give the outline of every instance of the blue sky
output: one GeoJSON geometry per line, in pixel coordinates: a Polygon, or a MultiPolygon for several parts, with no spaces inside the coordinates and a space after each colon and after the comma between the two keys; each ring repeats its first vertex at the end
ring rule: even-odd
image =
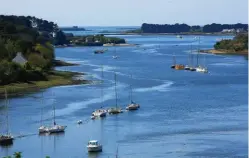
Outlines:
{"type": "Polygon", "coordinates": [[[248,4],[247,0],[38,0],[0,0],[0,14],[32,15],[48,20],[56,22],[61,26],[70,26],[74,25],[83,26],[139,26],[143,23],[156,23],[161,24],[186,23],[191,25],[195,24],[202,25],[215,22],[216,23],[248,23],[248,4]]]}

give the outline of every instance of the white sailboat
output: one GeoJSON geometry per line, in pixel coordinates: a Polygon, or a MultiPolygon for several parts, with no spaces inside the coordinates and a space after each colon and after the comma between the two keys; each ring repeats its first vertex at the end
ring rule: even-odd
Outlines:
{"type": "Polygon", "coordinates": [[[58,133],[65,132],[65,130],[67,126],[59,125],[58,126],[55,120],[55,107],[53,103],[53,126],[48,128],[47,131],[49,133],[58,133]]]}
{"type": "MultiPolygon", "coordinates": [[[[126,110],[132,111],[133,110],[138,110],[140,107],[140,105],[134,102],[133,103],[132,94],[132,86],[130,83],[130,101],[131,101],[129,105],[128,103],[128,107],[127,105],[126,110]]],[[[132,75],[131,78],[132,80],[132,75]]]]}
{"type": "MultiPolygon", "coordinates": [[[[199,38],[198,50],[197,57],[197,65],[196,70],[197,72],[208,73],[208,69],[204,66],[201,66],[199,63],[199,59],[200,47],[199,49],[200,41],[200,36],[199,38]]],[[[205,61],[205,57],[204,55],[204,59],[205,61]]]]}
{"type": "MultiPolygon", "coordinates": [[[[41,117],[40,124],[41,124],[39,128],[38,127],[39,134],[47,133],[48,131],[48,127],[44,126],[43,123],[43,109],[41,106],[41,117]]],[[[43,92],[42,95],[41,101],[43,105],[43,98],[44,100],[43,96],[43,92]]]]}
{"type": "Polygon", "coordinates": [[[107,113],[108,112],[104,109],[103,108],[103,81],[104,83],[103,76],[103,65],[102,67],[102,71],[101,76],[102,80],[101,87],[101,96],[102,102],[101,103],[102,105],[100,109],[95,110],[92,114],[91,118],[94,119],[100,117],[105,117],[107,113]]]}
{"type": "Polygon", "coordinates": [[[6,115],[6,133],[4,134],[0,134],[0,145],[6,146],[4,145],[9,145],[13,144],[13,141],[14,137],[10,134],[9,129],[9,125],[8,110],[9,110],[8,107],[9,103],[8,98],[7,91],[5,88],[5,99],[6,115]]]}
{"type": "Polygon", "coordinates": [[[192,49],[192,45],[191,43],[191,47],[190,60],[190,69],[188,70],[192,71],[196,71],[196,68],[194,66],[193,54],[192,49]]]}
{"type": "Polygon", "coordinates": [[[188,65],[185,65],[184,69],[186,70],[190,70],[190,54],[188,54],[188,65]]]}
{"type": "Polygon", "coordinates": [[[117,104],[118,104],[117,101],[117,96],[116,83],[116,73],[114,73],[115,85],[115,93],[116,101],[116,106],[112,108],[108,109],[108,113],[111,114],[117,114],[122,113],[122,109],[117,107],[119,106],[117,104]]]}

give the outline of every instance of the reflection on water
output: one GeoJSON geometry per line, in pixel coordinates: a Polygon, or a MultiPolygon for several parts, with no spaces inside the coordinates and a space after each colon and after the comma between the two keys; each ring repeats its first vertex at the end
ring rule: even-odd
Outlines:
{"type": "Polygon", "coordinates": [[[99,152],[89,152],[88,154],[88,158],[98,158],[99,157],[101,153],[99,152]]]}

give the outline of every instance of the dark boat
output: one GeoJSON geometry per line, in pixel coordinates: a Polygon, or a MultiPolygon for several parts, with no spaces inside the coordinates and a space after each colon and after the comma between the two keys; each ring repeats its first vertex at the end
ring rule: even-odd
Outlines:
{"type": "Polygon", "coordinates": [[[0,145],[5,146],[13,144],[13,138],[14,140],[13,136],[9,135],[0,135],[0,145]]]}
{"type": "Polygon", "coordinates": [[[97,54],[101,54],[105,52],[102,50],[95,50],[94,53],[97,54]]]}
{"type": "Polygon", "coordinates": [[[175,55],[173,55],[173,63],[171,67],[173,69],[175,69],[176,62],[175,55]]]}

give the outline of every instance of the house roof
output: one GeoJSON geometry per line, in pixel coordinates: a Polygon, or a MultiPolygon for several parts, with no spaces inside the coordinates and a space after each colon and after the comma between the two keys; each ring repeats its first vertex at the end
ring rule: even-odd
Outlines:
{"type": "Polygon", "coordinates": [[[15,58],[12,59],[12,63],[13,62],[20,64],[25,64],[27,61],[24,57],[21,52],[18,52],[15,58]]]}

